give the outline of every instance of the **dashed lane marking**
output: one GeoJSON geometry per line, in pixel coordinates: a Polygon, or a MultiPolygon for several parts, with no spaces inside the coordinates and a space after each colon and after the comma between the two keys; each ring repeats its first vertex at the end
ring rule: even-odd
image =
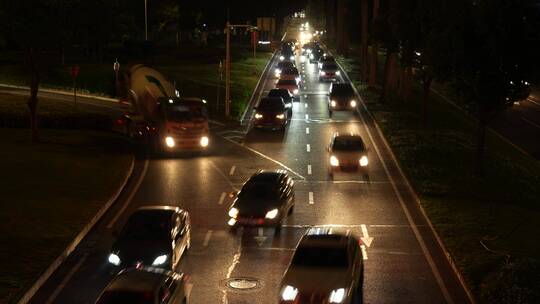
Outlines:
{"type": "Polygon", "coordinates": [[[311,175],[312,173],[312,166],[310,165],[307,166],[308,175],[311,175]]]}
{"type": "Polygon", "coordinates": [[[233,165],[230,169],[229,174],[230,176],[234,175],[236,168],[237,167],[233,165]]]}
{"type": "Polygon", "coordinates": [[[309,119],[309,115],[307,114],[305,114],[305,120],[308,120],[309,119]]]}
{"type": "Polygon", "coordinates": [[[212,236],[213,232],[213,230],[208,230],[206,234],[205,235],[204,241],[203,242],[203,246],[206,247],[207,247],[212,236]]]}
{"type": "Polygon", "coordinates": [[[89,254],[85,254],[70,271],[54,291],[45,303],[46,304],[54,303],[55,300],[60,293],[78,270],[82,265],[87,258],[89,254]]]}
{"type": "Polygon", "coordinates": [[[311,151],[311,147],[310,144],[307,144],[306,147],[307,152],[310,152],[311,151]]]}
{"type": "Polygon", "coordinates": [[[314,200],[314,194],[313,192],[309,192],[308,197],[309,204],[313,205],[315,203],[314,200]]]}
{"type": "Polygon", "coordinates": [[[227,194],[226,192],[223,192],[220,196],[218,203],[218,205],[222,205],[224,201],[227,194]]]}
{"type": "Polygon", "coordinates": [[[308,128],[306,128],[306,134],[310,134],[310,129],[308,128]]]}

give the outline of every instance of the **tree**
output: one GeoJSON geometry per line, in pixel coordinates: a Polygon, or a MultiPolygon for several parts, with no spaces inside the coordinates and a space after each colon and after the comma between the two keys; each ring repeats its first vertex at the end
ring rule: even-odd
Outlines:
{"type": "MultiPolygon", "coordinates": [[[[378,44],[376,40],[372,38],[371,50],[371,54],[370,71],[368,85],[370,87],[375,87],[377,82],[378,57],[378,44]]],[[[373,27],[372,32],[374,32],[378,22],[379,8],[379,0],[373,0],[373,10],[372,25],[373,27]]]]}
{"type": "Polygon", "coordinates": [[[475,173],[481,174],[483,170],[482,162],[485,148],[485,138],[487,125],[500,113],[512,105],[516,99],[516,95],[512,93],[520,82],[530,77],[532,72],[530,68],[534,60],[528,57],[526,52],[521,52],[520,47],[527,47],[531,33],[537,35],[537,29],[531,29],[531,24],[527,18],[527,7],[524,2],[499,0],[479,0],[467,6],[466,25],[468,30],[464,40],[464,59],[461,63],[458,75],[460,89],[471,113],[476,116],[478,121],[476,154],[474,168],[475,173]]]}

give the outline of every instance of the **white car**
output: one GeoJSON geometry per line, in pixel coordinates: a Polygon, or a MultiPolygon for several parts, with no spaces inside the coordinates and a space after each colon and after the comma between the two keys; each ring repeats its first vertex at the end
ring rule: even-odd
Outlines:
{"type": "Polygon", "coordinates": [[[331,230],[323,228],[312,228],[303,236],[298,245],[289,266],[282,279],[279,295],[278,303],[286,304],[301,303],[338,303],[349,304],[362,302],[363,271],[363,258],[360,241],[349,234],[332,234],[331,230]]]}

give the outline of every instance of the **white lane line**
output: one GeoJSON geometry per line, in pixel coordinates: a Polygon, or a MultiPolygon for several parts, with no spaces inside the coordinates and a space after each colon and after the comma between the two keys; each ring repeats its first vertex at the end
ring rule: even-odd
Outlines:
{"type": "Polygon", "coordinates": [[[203,245],[205,247],[207,247],[211,238],[213,231],[214,230],[208,230],[204,238],[203,245]]]}
{"type": "Polygon", "coordinates": [[[309,115],[307,114],[305,114],[305,119],[308,120],[309,119],[309,115]]]}
{"type": "Polygon", "coordinates": [[[309,204],[313,205],[315,203],[314,200],[314,196],[313,192],[309,192],[308,196],[309,204]]]}
{"type": "Polygon", "coordinates": [[[306,148],[308,153],[309,152],[311,151],[311,147],[310,144],[307,144],[306,148]]]}
{"type": "Polygon", "coordinates": [[[60,293],[78,270],[82,265],[87,258],[89,254],[84,254],[83,256],[71,270],[61,282],[44,304],[49,304],[54,303],[55,300],[60,293]]]}
{"type": "Polygon", "coordinates": [[[363,256],[363,260],[368,260],[367,252],[366,247],[365,245],[361,245],[362,254],[363,256]]]}
{"type": "Polygon", "coordinates": [[[306,134],[310,134],[310,129],[308,128],[306,128],[306,134]]]}
{"type": "MultiPolygon", "coordinates": [[[[227,182],[233,190],[237,190],[237,189],[234,185],[230,180],[226,174],[220,169],[215,164],[214,162],[210,160],[209,163],[227,182]]],[[[228,140],[232,142],[234,142],[233,140],[227,139],[228,140]]],[[[222,136],[222,138],[226,138],[222,136]]]]}
{"type": "Polygon", "coordinates": [[[310,165],[307,166],[308,175],[311,175],[312,173],[312,166],[310,165]]]}
{"type": "Polygon", "coordinates": [[[521,118],[522,120],[526,122],[535,127],[540,129],[540,125],[539,125],[532,121],[526,118],[522,117],[521,118]]]}
{"type": "Polygon", "coordinates": [[[305,108],[308,108],[308,104],[306,103],[304,104],[305,108]]]}
{"type": "Polygon", "coordinates": [[[220,196],[218,203],[218,205],[222,205],[224,201],[227,194],[226,192],[223,192],[220,196]]]}
{"type": "Polygon", "coordinates": [[[284,164],[260,152],[254,149],[244,145],[238,143],[225,137],[221,137],[224,139],[235,145],[239,146],[248,150],[280,166],[284,168],[298,177],[303,180],[305,180],[305,177],[296,172],[284,164]]]}
{"type": "Polygon", "coordinates": [[[529,97],[526,101],[530,102],[538,106],[540,106],[540,103],[535,101],[533,98],[529,97]]]}
{"type": "Polygon", "coordinates": [[[125,201],[124,204],[109,223],[107,226],[107,229],[112,229],[114,225],[118,219],[121,215],[127,208],[134,196],[137,192],[144,179],[145,176],[148,169],[149,161],[145,159],[143,170],[138,179],[134,187],[125,201]]]}
{"type": "Polygon", "coordinates": [[[234,175],[236,168],[237,167],[233,165],[230,169],[229,174],[230,176],[234,175]]]}

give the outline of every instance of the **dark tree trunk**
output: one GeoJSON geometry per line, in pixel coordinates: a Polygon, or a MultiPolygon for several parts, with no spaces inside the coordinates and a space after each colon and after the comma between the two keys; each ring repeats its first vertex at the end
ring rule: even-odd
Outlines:
{"type": "Polygon", "coordinates": [[[480,176],[483,174],[483,158],[485,147],[485,140],[487,120],[482,117],[478,119],[477,142],[475,161],[474,168],[474,173],[480,176]]]}
{"type": "Polygon", "coordinates": [[[345,20],[345,1],[343,0],[337,0],[337,51],[338,53],[343,55],[345,52],[345,38],[344,34],[345,26],[344,28],[345,20]]]}
{"type": "Polygon", "coordinates": [[[411,93],[412,69],[409,65],[409,67],[404,67],[401,71],[400,82],[400,86],[399,90],[400,98],[405,102],[409,101],[410,95],[411,93]]]}
{"type": "MultiPolygon", "coordinates": [[[[377,82],[378,55],[378,45],[376,42],[372,42],[370,70],[368,86],[372,88],[376,86],[377,82]]],[[[373,10],[372,27],[373,27],[372,31],[374,31],[378,16],[379,6],[379,0],[374,0],[373,3],[373,10]]]]}
{"type": "Polygon", "coordinates": [[[330,41],[334,41],[335,37],[335,17],[337,10],[336,12],[335,2],[336,0],[326,0],[326,6],[325,10],[326,16],[326,23],[328,34],[328,38],[330,41]]]}
{"type": "Polygon", "coordinates": [[[38,122],[37,111],[38,102],[39,78],[39,71],[37,63],[36,52],[33,48],[28,48],[26,53],[26,63],[29,70],[30,82],[30,95],[28,99],[27,104],[29,110],[30,116],[30,125],[32,137],[32,142],[39,142],[38,122]]]}
{"type": "Polygon", "coordinates": [[[360,50],[361,76],[362,81],[368,81],[368,0],[361,0],[361,46],[360,50]]]}
{"type": "Polygon", "coordinates": [[[380,101],[381,103],[385,102],[391,86],[392,86],[391,82],[393,81],[393,68],[394,62],[396,58],[396,53],[391,51],[387,51],[384,70],[384,74],[381,94],[380,97],[380,101]]]}
{"type": "Polygon", "coordinates": [[[433,78],[429,76],[425,76],[423,79],[423,117],[422,121],[423,123],[423,127],[426,128],[427,126],[427,114],[428,110],[429,96],[431,85],[433,78]]]}

